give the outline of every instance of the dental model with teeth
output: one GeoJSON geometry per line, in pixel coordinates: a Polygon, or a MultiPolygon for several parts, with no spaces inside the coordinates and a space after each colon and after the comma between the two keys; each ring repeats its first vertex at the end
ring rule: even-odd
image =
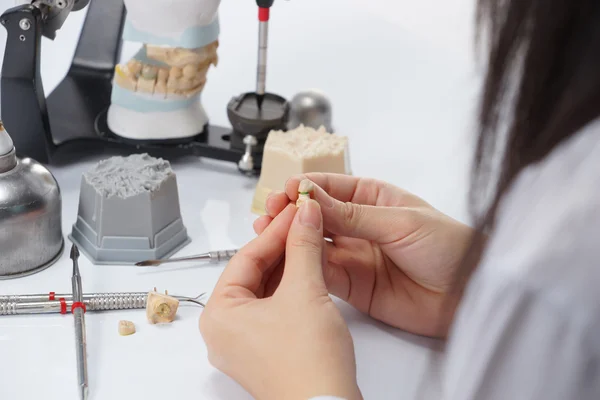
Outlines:
{"type": "Polygon", "coordinates": [[[161,0],[123,0],[128,11],[122,40],[141,43],[144,45],[133,58],[115,68],[111,105],[108,111],[108,123],[110,130],[121,137],[137,140],[159,140],[191,138],[202,132],[209,121],[201,102],[201,94],[206,83],[210,66],[217,66],[218,60],[217,54],[219,30],[218,9],[221,0],[172,0],[168,2],[161,0]]]}

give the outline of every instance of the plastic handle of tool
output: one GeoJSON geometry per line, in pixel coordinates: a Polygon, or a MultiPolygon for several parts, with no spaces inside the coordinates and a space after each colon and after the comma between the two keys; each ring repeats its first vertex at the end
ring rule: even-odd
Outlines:
{"type": "Polygon", "coordinates": [[[220,251],[215,251],[209,252],[210,257],[210,261],[213,263],[217,263],[230,260],[237,252],[239,250],[224,250],[220,251]]]}

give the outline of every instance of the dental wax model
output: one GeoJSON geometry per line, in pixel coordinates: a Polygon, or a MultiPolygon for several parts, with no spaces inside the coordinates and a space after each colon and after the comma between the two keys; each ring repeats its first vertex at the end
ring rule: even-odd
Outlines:
{"type": "Polygon", "coordinates": [[[151,157],[146,154],[136,154],[126,157],[113,157],[100,162],[94,168],[83,175],[79,200],[78,216],[69,238],[96,264],[134,264],[142,260],[167,258],[190,242],[187,232],[181,217],[176,176],[168,161],[151,157]]]}
{"type": "Polygon", "coordinates": [[[146,314],[149,324],[166,323],[171,323],[175,318],[178,309],[179,301],[175,298],[168,296],[166,291],[164,295],[156,292],[156,287],[153,291],[149,292],[148,295],[146,309],[146,314]]]}
{"type": "Polygon", "coordinates": [[[317,130],[301,125],[297,128],[286,132],[280,131],[271,131],[267,138],[264,149],[261,173],[252,203],[252,212],[259,215],[265,214],[264,208],[267,196],[274,190],[283,191],[287,179],[292,175],[315,172],[350,174],[350,167],[348,145],[348,138],[329,133],[322,127],[317,130]]]}
{"type": "Polygon", "coordinates": [[[314,190],[314,183],[307,179],[303,179],[300,183],[298,191],[298,198],[296,202],[296,206],[299,207],[305,202],[311,199],[311,195],[314,190]]]}
{"type": "Polygon", "coordinates": [[[218,63],[217,53],[219,30],[218,8],[221,0],[124,0],[127,16],[122,40],[143,43],[142,47],[136,55],[126,63],[115,67],[111,105],[108,111],[108,124],[113,133],[125,138],[146,141],[190,138],[203,132],[208,119],[201,103],[201,94],[207,80],[209,67],[218,63]]]}
{"type": "Polygon", "coordinates": [[[121,320],[120,322],[119,320],[118,330],[120,335],[122,336],[126,336],[134,334],[136,331],[134,323],[130,321],[121,320]]]}

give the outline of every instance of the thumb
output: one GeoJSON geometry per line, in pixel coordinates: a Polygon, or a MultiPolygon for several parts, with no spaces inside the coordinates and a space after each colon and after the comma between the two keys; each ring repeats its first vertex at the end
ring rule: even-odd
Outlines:
{"type": "Polygon", "coordinates": [[[290,228],[286,243],[285,267],[281,282],[281,286],[286,286],[309,283],[324,289],[325,285],[323,274],[324,253],[323,224],[321,209],[318,203],[312,199],[303,203],[300,207],[290,228]]]}
{"type": "Polygon", "coordinates": [[[411,208],[403,207],[392,207],[365,205],[348,202],[342,202],[332,197],[320,187],[315,186],[314,195],[315,200],[320,204],[325,227],[327,231],[334,235],[363,239],[379,243],[389,243],[406,236],[419,228],[419,222],[417,218],[417,213],[413,212],[411,208]]]}

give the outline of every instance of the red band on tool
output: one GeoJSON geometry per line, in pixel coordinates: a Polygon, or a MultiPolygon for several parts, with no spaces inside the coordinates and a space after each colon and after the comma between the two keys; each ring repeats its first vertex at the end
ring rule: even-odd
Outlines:
{"type": "Polygon", "coordinates": [[[269,21],[270,11],[270,9],[268,8],[260,8],[259,6],[259,21],[261,22],[265,22],[269,21]]]}
{"type": "Polygon", "coordinates": [[[50,292],[49,295],[49,299],[50,301],[54,301],[55,299],[55,292],[50,292]]]}
{"type": "Polygon", "coordinates": [[[61,308],[60,313],[62,314],[66,314],[67,312],[67,306],[66,302],[64,298],[60,298],[59,300],[60,302],[60,306],[61,308]]]}
{"type": "Polygon", "coordinates": [[[73,302],[71,309],[72,314],[76,308],[82,308],[85,314],[86,310],[86,307],[84,303],[80,302],[73,302]]]}

